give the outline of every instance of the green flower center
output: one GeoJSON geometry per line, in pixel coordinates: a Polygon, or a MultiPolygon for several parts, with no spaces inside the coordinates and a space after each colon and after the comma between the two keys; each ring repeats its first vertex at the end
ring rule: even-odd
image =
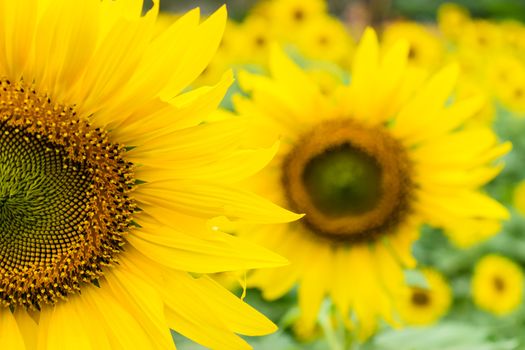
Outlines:
{"type": "Polygon", "coordinates": [[[64,148],[38,139],[36,136],[2,123],[0,127],[1,138],[0,143],[0,253],[3,266],[14,268],[23,268],[41,261],[50,261],[60,253],[67,251],[70,246],[79,242],[78,228],[89,218],[85,208],[89,206],[90,197],[88,194],[93,175],[89,173],[86,165],[69,159],[64,148]]]}
{"type": "Polygon", "coordinates": [[[348,144],[344,144],[335,148],[329,149],[309,161],[304,170],[303,179],[306,189],[316,207],[325,214],[331,216],[340,216],[364,213],[372,209],[378,202],[381,196],[381,168],[374,158],[348,144]]]}

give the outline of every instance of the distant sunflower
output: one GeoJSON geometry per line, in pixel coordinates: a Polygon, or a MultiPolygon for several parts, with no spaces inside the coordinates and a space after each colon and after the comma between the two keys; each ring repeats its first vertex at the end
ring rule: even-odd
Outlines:
{"type": "Polygon", "coordinates": [[[293,31],[298,29],[310,21],[325,14],[327,9],[325,0],[271,0],[267,2],[265,10],[266,10],[265,14],[275,25],[279,27],[284,35],[293,35],[293,31]]]}
{"type": "Polygon", "coordinates": [[[387,25],[383,34],[382,40],[386,48],[394,44],[401,39],[409,41],[409,55],[408,53],[409,62],[417,66],[431,69],[435,69],[441,63],[443,56],[443,45],[439,37],[428,28],[415,22],[401,21],[387,25]]]}
{"type": "Polygon", "coordinates": [[[0,349],[174,349],[169,327],[213,349],[248,349],[248,344],[234,334],[263,335],[276,329],[272,323],[211,280],[204,274],[262,266],[278,266],[283,260],[256,246],[238,241],[227,234],[205,230],[206,219],[217,215],[260,222],[292,219],[294,215],[254,195],[234,188],[232,183],[252,173],[272,156],[273,150],[239,149],[244,126],[234,120],[200,125],[220,101],[232,78],[228,75],[215,86],[185,93],[181,92],[204,69],[218,45],[227,18],[224,7],[201,24],[198,11],[191,11],[160,34],[154,36],[158,2],[142,17],[143,0],[19,0],[0,0],[0,263],[0,349]]]}
{"type": "Polygon", "coordinates": [[[448,311],[451,301],[451,290],[447,283],[441,274],[434,270],[430,269],[423,269],[422,271],[426,281],[426,286],[408,286],[408,293],[404,293],[402,298],[399,303],[399,311],[403,322],[410,325],[429,325],[434,323],[448,311]]]}
{"type": "Polygon", "coordinates": [[[471,239],[486,226],[497,223],[509,215],[504,207],[480,191],[480,187],[498,174],[502,167],[492,163],[511,148],[509,143],[499,144],[495,134],[487,127],[462,129],[463,123],[481,108],[484,100],[476,97],[458,101],[450,101],[459,70],[453,65],[445,68],[425,82],[407,69],[408,43],[399,41],[381,58],[375,32],[368,29],[355,53],[350,86],[341,85],[334,94],[324,94],[308,75],[276,48],[270,56],[270,77],[244,73],[239,76],[241,85],[252,96],[235,98],[236,109],[247,118],[259,119],[261,136],[274,131],[282,136],[282,146],[277,156],[252,184],[257,191],[306,215],[300,222],[254,230],[246,230],[245,234],[289,258],[292,264],[283,268],[255,272],[251,277],[250,285],[262,288],[265,298],[277,299],[299,282],[298,296],[302,315],[298,326],[307,332],[312,330],[322,300],[329,294],[343,317],[354,315],[359,322],[359,335],[364,338],[372,333],[380,317],[393,323],[391,290],[394,294],[404,287],[403,267],[414,265],[410,246],[417,239],[420,225],[425,223],[444,228],[453,236],[469,235],[471,239]]]}
{"type": "Polygon", "coordinates": [[[510,259],[496,255],[489,255],[482,258],[476,265],[472,282],[472,293],[475,304],[482,309],[497,315],[504,315],[516,310],[521,304],[523,300],[523,288],[524,278],[523,273],[520,267],[510,259]]]}
{"type": "Polygon", "coordinates": [[[439,28],[441,32],[444,36],[450,40],[455,41],[460,37],[465,26],[469,24],[470,20],[470,15],[467,9],[456,4],[450,3],[445,3],[439,6],[437,16],[437,20],[439,28]]]}
{"type": "Polygon", "coordinates": [[[295,35],[294,42],[298,47],[302,54],[311,59],[331,61],[341,65],[345,64],[351,54],[354,45],[353,40],[343,24],[338,20],[326,15],[324,16],[319,16],[305,24],[300,30],[296,31],[295,35]]]}

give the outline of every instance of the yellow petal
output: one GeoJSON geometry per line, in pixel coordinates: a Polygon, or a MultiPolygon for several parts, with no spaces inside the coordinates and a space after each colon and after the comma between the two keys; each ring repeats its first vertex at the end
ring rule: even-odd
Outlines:
{"type": "Polygon", "coordinates": [[[119,296],[119,302],[125,309],[134,314],[136,319],[146,331],[155,345],[156,348],[165,349],[173,348],[173,340],[167,323],[164,314],[164,303],[159,294],[155,288],[142,279],[129,272],[124,272],[119,269],[112,269],[110,273],[106,276],[108,286],[114,294],[119,296]]]}
{"type": "Polygon", "coordinates": [[[0,339],[0,348],[5,349],[22,350],[26,349],[23,339],[14,316],[7,308],[3,308],[0,313],[0,330],[1,334],[0,339]]]}
{"type": "Polygon", "coordinates": [[[123,349],[150,349],[155,348],[151,339],[139,322],[135,319],[134,315],[130,314],[108,290],[108,286],[101,283],[101,288],[87,288],[83,291],[82,295],[87,306],[83,309],[93,314],[93,319],[97,320],[103,324],[103,328],[105,329],[112,348],[123,349]]]}
{"type": "Polygon", "coordinates": [[[143,254],[152,260],[171,268],[199,273],[210,273],[241,270],[256,268],[280,266],[288,263],[285,259],[257,245],[218,231],[210,234],[208,239],[198,238],[178,232],[166,226],[146,226],[141,229],[135,231],[127,239],[130,244],[143,254]]]}
{"type": "Polygon", "coordinates": [[[223,6],[207,18],[198,28],[197,32],[192,38],[192,42],[188,45],[184,46],[184,52],[177,61],[173,63],[170,73],[172,80],[162,91],[161,97],[168,99],[175,97],[178,93],[196,79],[200,73],[204,70],[211,60],[217,49],[223,35],[227,17],[226,6],[223,6]]]}
{"type": "Polygon", "coordinates": [[[147,183],[142,185],[140,191],[136,191],[136,198],[141,202],[159,206],[175,211],[203,217],[223,216],[230,218],[245,220],[250,222],[265,223],[290,222],[299,219],[302,215],[295,214],[276,205],[254,194],[232,186],[204,181],[167,180],[147,183]]]}

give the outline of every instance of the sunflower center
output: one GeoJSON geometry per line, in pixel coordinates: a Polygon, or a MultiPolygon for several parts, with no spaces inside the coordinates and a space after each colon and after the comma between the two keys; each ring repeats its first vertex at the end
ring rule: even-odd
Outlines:
{"type": "Polygon", "coordinates": [[[411,190],[413,186],[410,177],[410,165],[402,145],[381,127],[369,127],[349,119],[326,121],[316,126],[308,133],[303,136],[286,158],[283,164],[283,183],[291,208],[306,215],[303,221],[315,234],[334,240],[369,241],[395,228],[405,216],[409,208],[411,190]]]}
{"type": "Polygon", "coordinates": [[[295,21],[300,22],[304,19],[305,15],[302,9],[298,8],[293,11],[293,17],[295,21]]]}
{"type": "Polygon", "coordinates": [[[505,290],[505,283],[503,279],[501,277],[497,276],[493,279],[493,284],[496,291],[501,292],[505,290]]]}
{"type": "Polygon", "coordinates": [[[411,300],[412,304],[416,306],[421,307],[427,306],[430,302],[430,298],[427,292],[426,292],[422,290],[414,290],[411,296],[411,300]]]}
{"type": "Polygon", "coordinates": [[[364,213],[372,209],[378,202],[380,198],[381,169],[373,157],[360,150],[355,148],[350,144],[344,144],[337,147],[325,150],[322,154],[314,157],[306,164],[303,174],[303,181],[308,194],[316,208],[327,215],[340,216],[364,213]]]}
{"type": "Polygon", "coordinates": [[[132,165],[122,159],[124,148],[111,143],[106,132],[92,128],[88,121],[77,116],[73,109],[55,104],[49,99],[21,83],[14,84],[5,79],[0,81],[0,231],[0,300],[6,307],[22,306],[29,309],[40,309],[42,304],[53,304],[72,293],[79,292],[83,282],[95,283],[103,273],[103,268],[115,262],[124,242],[123,235],[129,229],[135,205],[129,194],[134,184],[132,165]]]}

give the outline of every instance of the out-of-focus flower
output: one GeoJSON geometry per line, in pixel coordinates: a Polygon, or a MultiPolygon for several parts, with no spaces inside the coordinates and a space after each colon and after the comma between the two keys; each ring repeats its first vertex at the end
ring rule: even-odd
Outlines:
{"type": "Polygon", "coordinates": [[[333,62],[342,66],[349,64],[353,53],[354,44],[353,41],[344,25],[336,19],[328,16],[320,16],[315,19],[308,22],[301,29],[296,32],[296,36],[293,43],[297,46],[302,54],[307,58],[317,60],[321,60],[333,62]]]}
{"type": "Polygon", "coordinates": [[[265,13],[268,20],[271,21],[273,26],[280,35],[287,38],[292,38],[295,36],[295,32],[316,18],[322,16],[326,13],[326,0],[269,0],[265,8],[266,12],[265,13]]]}
{"type": "Polygon", "coordinates": [[[399,303],[399,312],[402,320],[405,324],[412,325],[429,325],[434,323],[444,316],[450,307],[452,296],[451,290],[448,284],[440,273],[432,269],[429,268],[421,270],[426,281],[426,286],[409,286],[407,293],[404,293],[399,303]]]}
{"type": "Polygon", "coordinates": [[[262,288],[265,298],[274,299],[286,294],[297,282],[301,317],[298,323],[302,335],[313,330],[321,301],[329,295],[344,319],[349,320],[352,313],[357,319],[356,330],[361,340],[373,333],[380,317],[394,324],[391,294],[404,288],[403,268],[415,264],[410,247],[418,236],[420,224],[429,223],[438,227],[463,229],[450,231],[453,235],[476,234],[476,230],[509,217],[507,209],[480,191],[479,187],[494,178],[502,168],[493,162],[510,150],[510,143],[500,144],[490,128],[461,129],[462,125],[482,107],[484,99],[476,97],[449,102],[459,73],[456,65],[448,66],[424,82],[407,64],[409,45],[400,41],[381,56],[375,32],[368,29],[357,50],[353,62],[350,86],[340,85],[334,94],[324,94],[305,72],[276,48],[270,55],[270,77],[244,73],[239,76],[240,84],[251,96],[234,98],[236,109],[242,116],[258,120],[260,133],[272,132],[282,135],[282,145],[277,156],[252,185],[260,192],[270,196],[276,201],[306,215],[300,222],[261,229],[248,229],[241,232],[287,257],[292,263],[289,267],[255,272],[249,279],[249,284],[262,288]]]}
{"type": "Polygon", "coordinates": [[[382,37],[382,41],[386,49],[401,39],[407,40],[409,44],[409,62],[417,66],[432,69],[436,68],[442,64],[443,56],[443,45],[441,40],[437,37],[436,33],[432,32],[426,27],[415,22],[395,22],[386,27],[382,37]]]}
{"type": "Polygon", "coordinates": [[[470,16],[467,10],[461,6],[451,3],[445,3],[440,6],[438,10],[438,14],[437,18],[440,31],[449,39],[453,41],[457,41],[463,30],[465,25],[470,21],[470,16]]]}
{"type": "Polygon", "coordinates": [[[472,281],[472,294],[474,302],[479,308],[497,315],[505,315],[517,309],[522,302],[524,277],[521,268],[514,262],[506,257],[495,255],[487,255],[480,260],[476,265],[472,281]]]}

